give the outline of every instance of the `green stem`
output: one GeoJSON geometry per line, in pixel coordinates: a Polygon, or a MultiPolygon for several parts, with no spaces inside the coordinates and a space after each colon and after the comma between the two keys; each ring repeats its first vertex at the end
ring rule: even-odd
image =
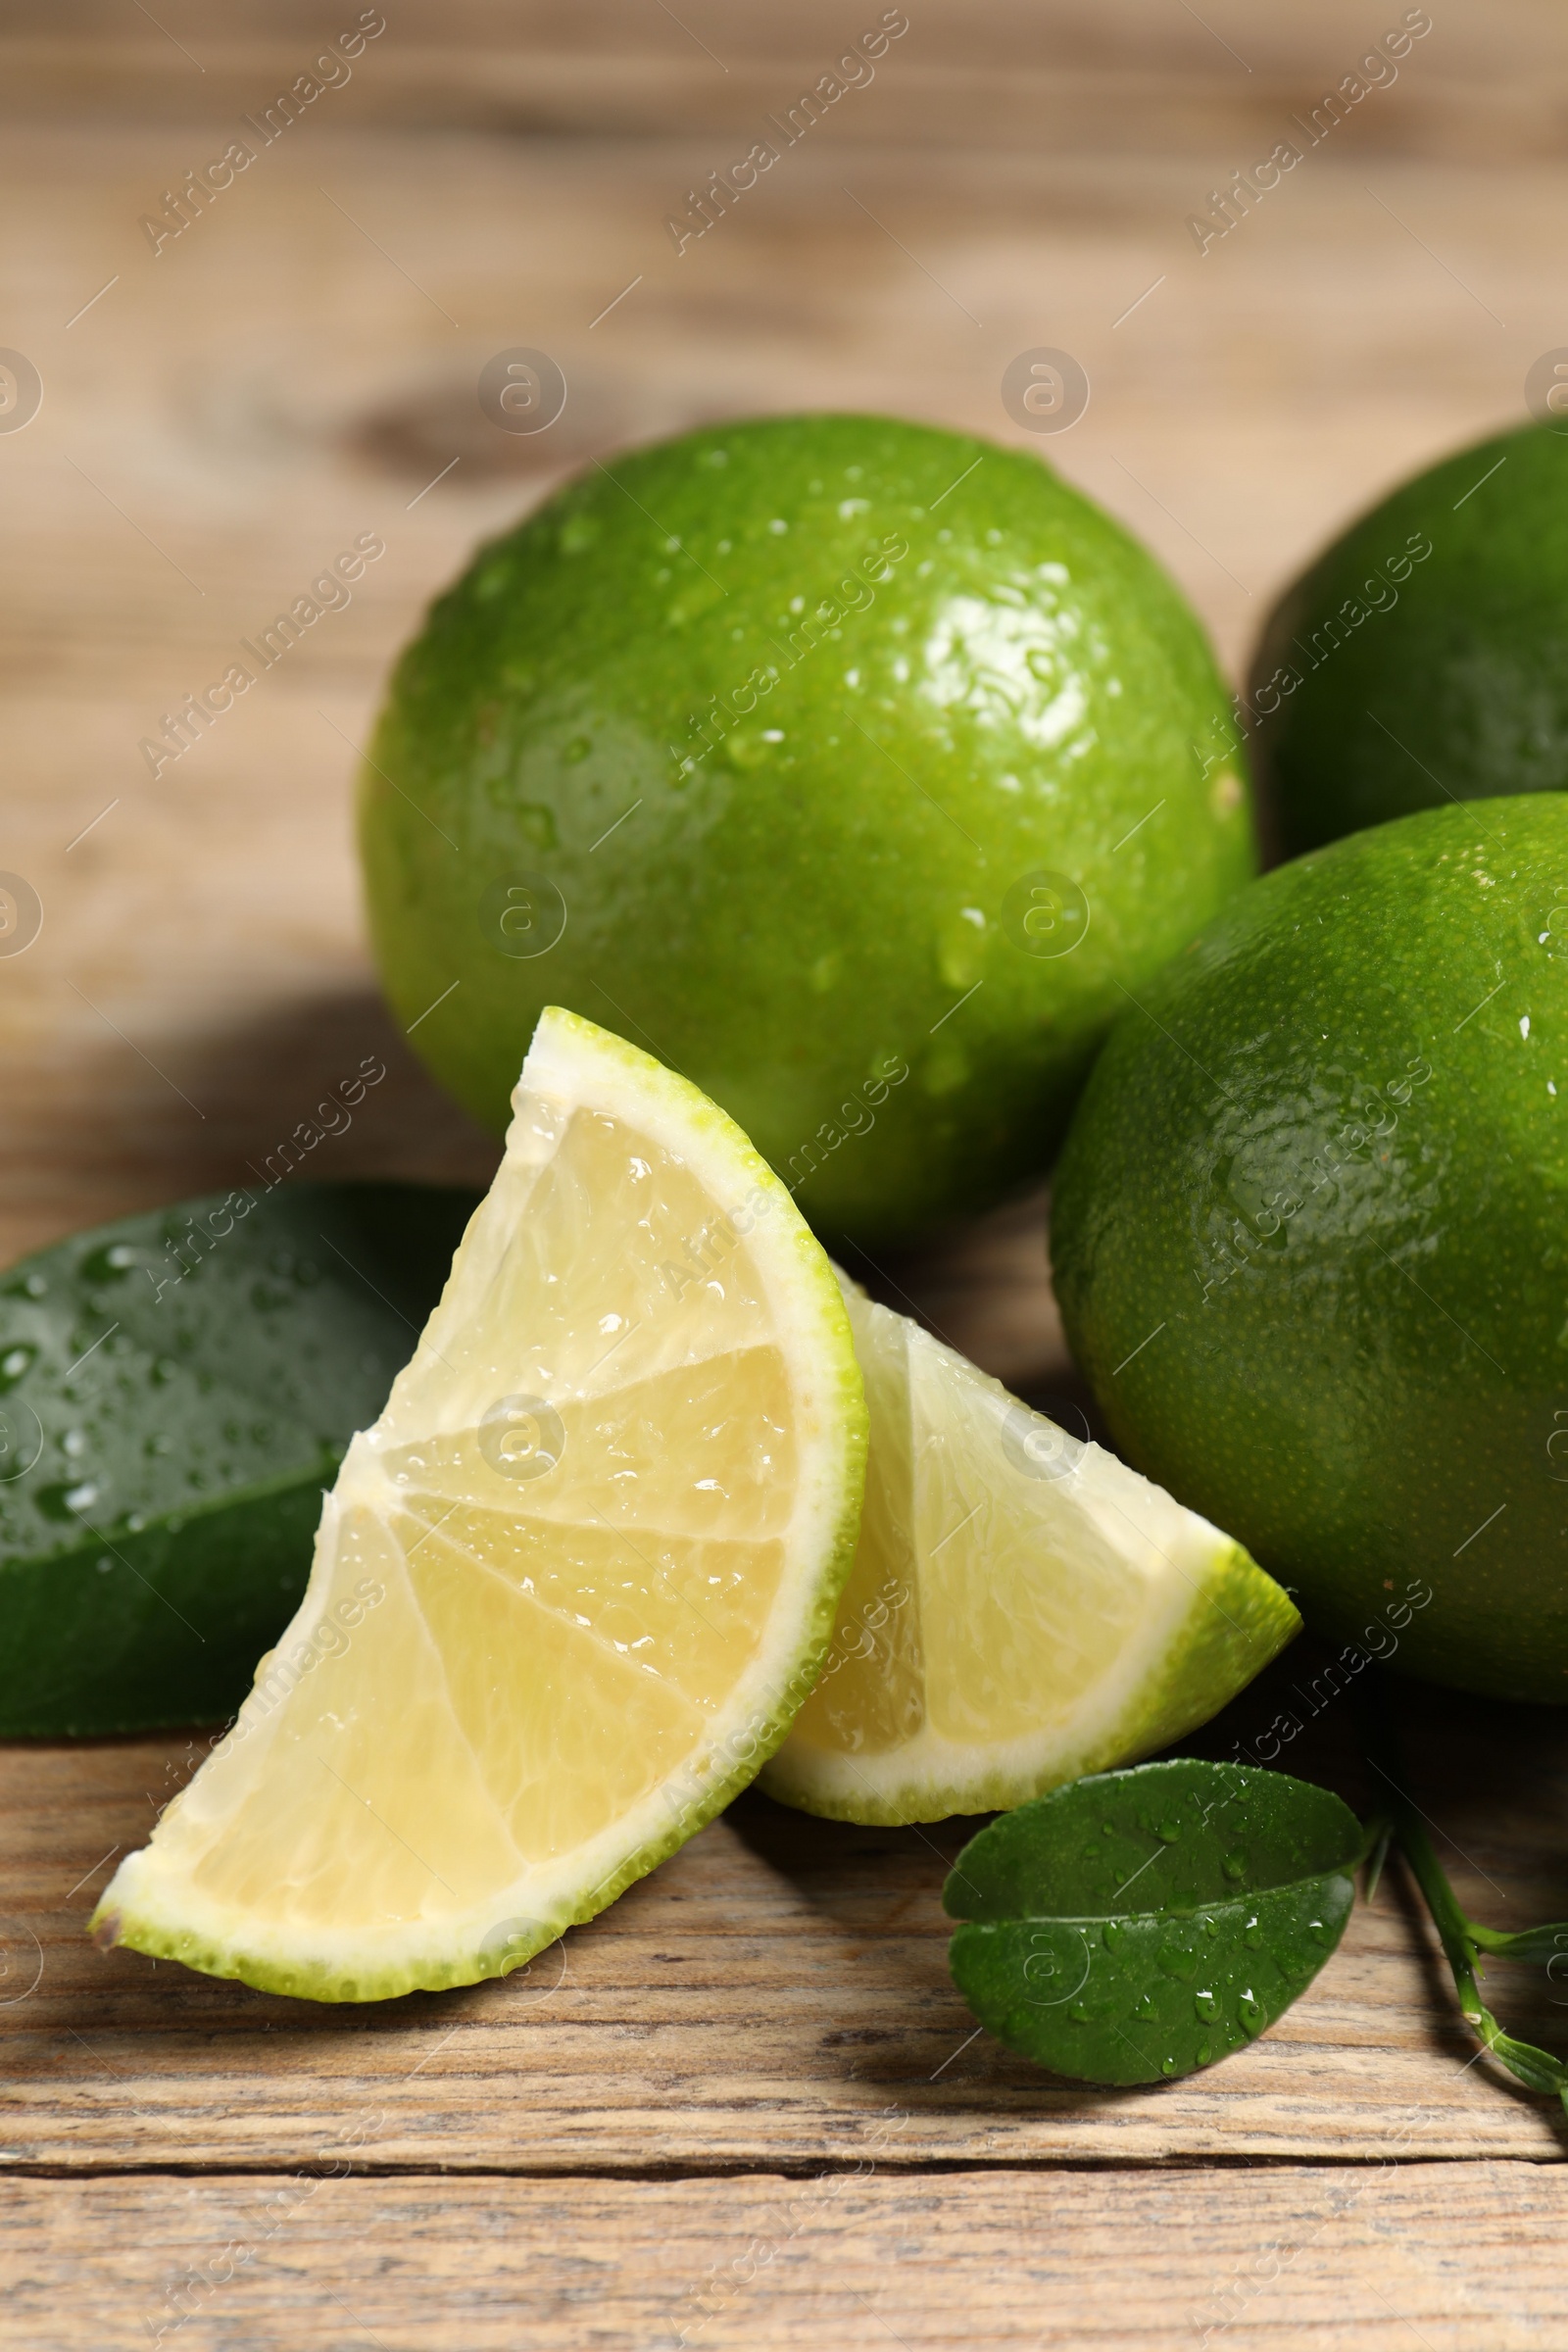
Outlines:
{"type": "Polygon", "coordinates": [[[1453,1977],[1463,2016],[1490,2054],[1532,2090],[1561,2099],[1568,2113],[1568,2070],[1553,2055],[1506,2034],[1482,1998],[1476,1968],[1482,1950],[1535,1958],[1538,1937],[1556,1931],[1538,1931],[1532,1936],[1510,1936],[1472,1922],[1461,1910],[1418,1808],[1406,1790],[1404,1770],[1394,1733],[1386,1685],[1380,1682],[1357,1693],[1364,1755],[1379,1784],[1379,1801],[1392,1822],[1394,1838],[1406,1862],[1428,1907],[1453,1977]]]}

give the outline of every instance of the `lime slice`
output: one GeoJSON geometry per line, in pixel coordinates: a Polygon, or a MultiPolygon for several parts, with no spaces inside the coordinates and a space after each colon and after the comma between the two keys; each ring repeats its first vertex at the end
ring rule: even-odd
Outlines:
{"type": "Polygon", "coordinates": [[[375,1427],[354,1439],[324,1511],[306,1597],[225,1739],[111,1884],[93,1923],[98,1937],[277,1991],[328,2000],[369,2000],[504,1974],[605,1905],[711,1818],[776,1745],[819,1667],[854,1546],[866,1446],[863,1396],[839,1286],[787,1192],[722,1111],[650,1057],[567,1012],[543,1013],[519,1082],[502,1168],[459,1248],[446,1290],[375,1427]]]}
{"type": "Polygon", "coordinates": [[[907,1320],[844,1283],[866,1392],[872,1437],[860,1539],[822,1677],[761,1781],[769,1794],[813,1813],[857,1822],[900,1823],[1013,1806],[1078,1776],[1128,1762],[1162,1747],[1217,1711],[1288,1642],[1300,1622],[1289,1597],[1237,1544],[1100,1447],[1060,1429],[907,1320]]]}

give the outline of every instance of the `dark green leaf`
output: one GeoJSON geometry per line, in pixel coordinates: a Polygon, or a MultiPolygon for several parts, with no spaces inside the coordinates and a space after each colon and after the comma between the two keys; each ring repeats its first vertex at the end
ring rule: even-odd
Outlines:
{"type": "Polygon", "coordinates": [[[1353,1877],[1367,1841],[1353,1815],[1330,1792],[1277,1773],[1189,1758],[1081,1780],[996,1820],[965,1846],[944,1887],[944,1907],[961,1921],[949,1950],[953,1977],[978,2018],[1011,2047],[1056,2073],[1098,2083],[1128,2084],[1177,2078],[1255,2038],[1299,1995],[1339,1941],[1353,1901],[1353,1877]]]}
{"type": "Polygon", "coordinates": [[[224,1718],[245,1694],[256,1658],[288,1620],[304,1588],[321,1497],[353,1432],[374,1420],[439,1292],[476,1196],[442,1187],[304,1185],[204,1198],[78,1235],[14,1266],[0,1282],[0,1737],[98,1733],[224,1718]]]}

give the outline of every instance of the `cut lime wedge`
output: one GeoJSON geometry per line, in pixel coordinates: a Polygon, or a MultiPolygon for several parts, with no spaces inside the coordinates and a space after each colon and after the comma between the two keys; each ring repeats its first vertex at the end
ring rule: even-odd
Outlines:
{"type": "Polygon", "coordinates": [[[761,1781],[770,1795],[827,1817],[872,1823],[922,1821],[1013,1806],[1073,1778],[1148,1755],[1210,1717],[1252,1678],[1299,1628],[1291,1598],[1228,1537],[1101,1448],[1054,1425],[907,1319],[877,1305],[844,1282],[866,1390],[872,1439],[860,1541],[822,1677],[761,1781]]]}
{"type": "Polygon", "coordinates": [[[729,1119],[686,1081],[588,1022],[553,1008],[543,1014],[518,1086],[503,1166],[459,1248],[445,1292],[376,1425],[354,1440],[325,1507],[306,1598],[227,1735],[141,1849],[122,1862],[94,1918],[98,1937],[277,1991],[332,2000],[373,1999],[503,1974],[608,1903],[713,1815],[776,1745],[816,1674],[853,1551],[865,1456],[864,1403],[844,1305],[831,1268],[783,1188],[729,1119]]]}

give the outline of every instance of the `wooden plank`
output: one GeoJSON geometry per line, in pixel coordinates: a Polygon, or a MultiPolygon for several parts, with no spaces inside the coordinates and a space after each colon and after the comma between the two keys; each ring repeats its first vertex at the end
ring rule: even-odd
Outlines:
{"type": "Polygon", "coordinates": [[[993,2173],[953,2178],[877,2174],[675,2181],[325,2179],[287,2173],[203,2180],[164,2177],[0,2184],[1,2341],[34,2352],[75,2352],[78,2345],[178,2344],[181,2352],[241,2352],[263,2343],[301,2352],[812,2352],[844,2344],[1155,2352],[1223,2344],[1231,2352],[1534,2352],[1568,2341],[1568,2293],[1559,2253],[1568,2215],[1568,2173],[1498,2161],[1431,2166],[1390,2164],[1159,2175],[993,2173]]]}
{"type": "MultiPolygon", "coordinates": [[[[1199,2156],[1293,2159],[1508,2156],[1559,2161],[1562,2124],[1545,2103],[1485,2077],[1433,1949],[1396,1884],[1365,1909],[1309,1993],[1259,2043],[1187,2082],[1114,2094],[1054,2082],[979,2033],[947,1977],[940,1886],[966,1825],[875,1832],[817,1822],[752,1793],[601,1918],[505,1983],[349,2010],[274,1998],[122,1951],[100,1956],[81,1932],[117,1851],[136,1842],[200,1755],[198,1741],[139,1740],[0,1749],[0,1917],[6,1924],[0,2162],[12,2168],[278,2166],[307,2162],[345,2118],[364,2120],[362,2158],[378,2166],[519,2171],[807,2167],[856,2159],[885,2140],[880,2161],[902,2165],[1157,2164],[1199,2156]]],[[[1424,1693],[1414,1699],[1413,1784],[1445,1834],[1461,1898],[1480,1917],[1514,1926],[1560,1915],[1559,1825],[1568,1784],[1568,1730],[1556,1716],[1424,1693]]],[[[1282,1707],[1311,1721],[1281,1760],[1364,1803],[1342,1699],[1311,1680],[1322,1661],[1295,1651],[1203,1736],[1210,1753],[1251,1747],[1282,1707]]],[[[1500,1970],[1494,1996],[1517,2032],[1556,2041],[1561,2018],[1539,1972],[1500,1970]]]]}
{"type": "MultiPolygon", "coordinates": [[[[1072,156],[1225,153],[1219,174],[1269,150],[1400,21],[1395,6],[1379,21],[1355,0],[1270,12],[1218,0],[1200,17],[1153,0],[1057,0],[1048,7],[999,0],[978,11],[958,0],[924,0],[881,58],[846,70],[858,85],[812,136],[924,148],[1006,145],[1072,156]]],[[[849,12],[836,0],[806,0],[784,12],[711,0],[673,17],[612,0],[574,7],[421,1],[384,12],[388,27],[350,68],[327,68],[333,116],[360,124],[663,138],[674,132],[767,135],[766,118],[795,104],[883,14],[879,0],[849,12]]],[[[307,71],[332,29],[351,26],[359,9],[233,7],[218,19],[203,0],[171,0],[154,25],[103,0],[76,10],[67,32],[45,0],[21,0],[9,10],[0,112],[13,118],[240,123],[307,71]]],[[[1561,15],[1534,0],[1491,0],[1491,5],[1444,8],[1347,134],[1358,151],[1426,156],[1445,163],[1555,159],[1561,150],[1555,93],[1566,54],[1561,15]]]]}

